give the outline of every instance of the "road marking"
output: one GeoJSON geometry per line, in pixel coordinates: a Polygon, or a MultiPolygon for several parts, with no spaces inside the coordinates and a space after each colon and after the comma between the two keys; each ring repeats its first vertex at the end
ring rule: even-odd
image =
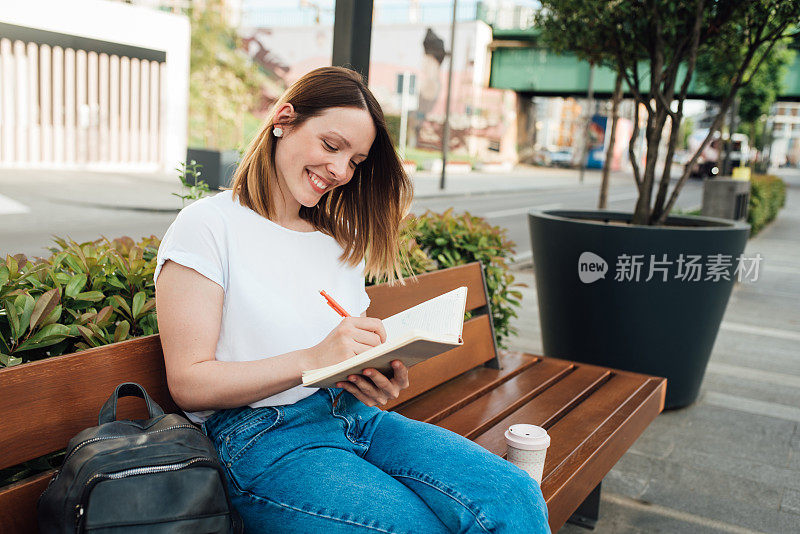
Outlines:
{"type": "Polygon", "coordinates": [[[721,324],[720,328],[726,330],[763,336],[796,341],[800,341],[800,332],[784,330],[773,328],[750,325],[725,321],[724,321],[721,324]]]}
{"type": "Polygon", "coordinates": [[[716,392],[706,392],[702,400],[708,404],[732,410],[758,415],[783,419],[796,422],[800,422],[800,408],[777,403],[764,401],[716,392]]]}
{"type": "Polygon", "coordinates": [[[638,199],[638,193],[624,193],[622,194],[612,195],[608,197],[608,202],[613,202],[620,201],[638,199]]]}
{"type": "Polygon", "coordinates": [[[532,206],[489,212],[482,215],[485,218],[495,218],[513,216],[525,214],[532,210],[540,210],[557,209],[563,207],[563,204],[559,203],[555,203],[551,204],[547,204],[538,206],[532,206]]]}
{"type": "Polygon", "coordinates": [[[601,500],[623,507],[632,509],[647,514],[652,514],[673,519],[691,524],[716,530],[727,533],[738,534],[752,534],[760,532],[716,520],[700,516],[683,511],[662,506],[657,504],[644,502],[622,495],[605,492],[602,493],[601,500]]]}
{"type": "Polygon", "coordinates": [[[709,362],[707,371],[717,374],[754,381],[800,389],[800,376],[783,373],[774,372],[742,366],[719,363],[709,362]]]}
{"type": "Polygon", "coordinates": [[[0,215],[7,214],[12,214],[27,213],[31,210],[26,206],[10,198],[0,194],[0,215]]]}

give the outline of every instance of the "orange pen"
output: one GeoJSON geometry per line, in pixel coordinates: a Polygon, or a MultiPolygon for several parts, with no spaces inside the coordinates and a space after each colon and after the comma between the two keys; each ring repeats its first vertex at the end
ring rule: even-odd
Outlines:
{"type": "MultiPolygon", "coordinates": [[[[329,306],[341,316],[346,318],[351,316],[331,297],[323,290],[320,290],[320,294],[325,298],[329,306]]],[[[340,398],[344,391],[343,389],[335,398],[333,402],[333,407],[336,407],[340,398]]]]}
{"type": "Polygon", "coordinates": [[[321,290],[320,293],[326,300],[329,306],[335,310],[340,316],[345,317],[350,317],[350,315],[331,297],[323,290],[321,290]]]}

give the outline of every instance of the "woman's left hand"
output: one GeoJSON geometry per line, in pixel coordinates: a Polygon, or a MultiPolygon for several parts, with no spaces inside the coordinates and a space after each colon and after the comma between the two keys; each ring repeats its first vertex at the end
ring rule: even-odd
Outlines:
{"type": "Polygon", "coordinates": [[[381,406],[392,400],[398,398],[400,391],[409,386],[408,369],[400,360],[392,361],[393,376],[391,380],[374,368],[364,369],[363,375],[349,375],[349,382],[339,382],[335,385],[350,393],[367,406],[381,406]]]}

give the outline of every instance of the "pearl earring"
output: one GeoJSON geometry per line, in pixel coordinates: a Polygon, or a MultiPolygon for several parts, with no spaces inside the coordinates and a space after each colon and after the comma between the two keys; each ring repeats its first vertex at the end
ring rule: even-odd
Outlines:
{"type": "Polygon", "coordinates": [[[282,128],[278,127],[274,127],[273,131],[273,135],[278,138],[282,137],[283,133],[283,132],[282,128]]]}

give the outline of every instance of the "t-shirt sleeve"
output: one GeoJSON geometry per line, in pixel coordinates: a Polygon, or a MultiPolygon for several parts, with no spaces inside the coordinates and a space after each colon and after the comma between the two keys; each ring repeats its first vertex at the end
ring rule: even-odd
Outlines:
{"type": "Polygon", "coordinates": [[[194,270],[216,283],[226,290],[228,279],[227,247],[225,226],[222,214],[216,207],[207,202],[199,201],[181,210],[165,234],[158,251],[156,268],[154,274],[155,283],[165,262],[171,260],[194,270]]]}

